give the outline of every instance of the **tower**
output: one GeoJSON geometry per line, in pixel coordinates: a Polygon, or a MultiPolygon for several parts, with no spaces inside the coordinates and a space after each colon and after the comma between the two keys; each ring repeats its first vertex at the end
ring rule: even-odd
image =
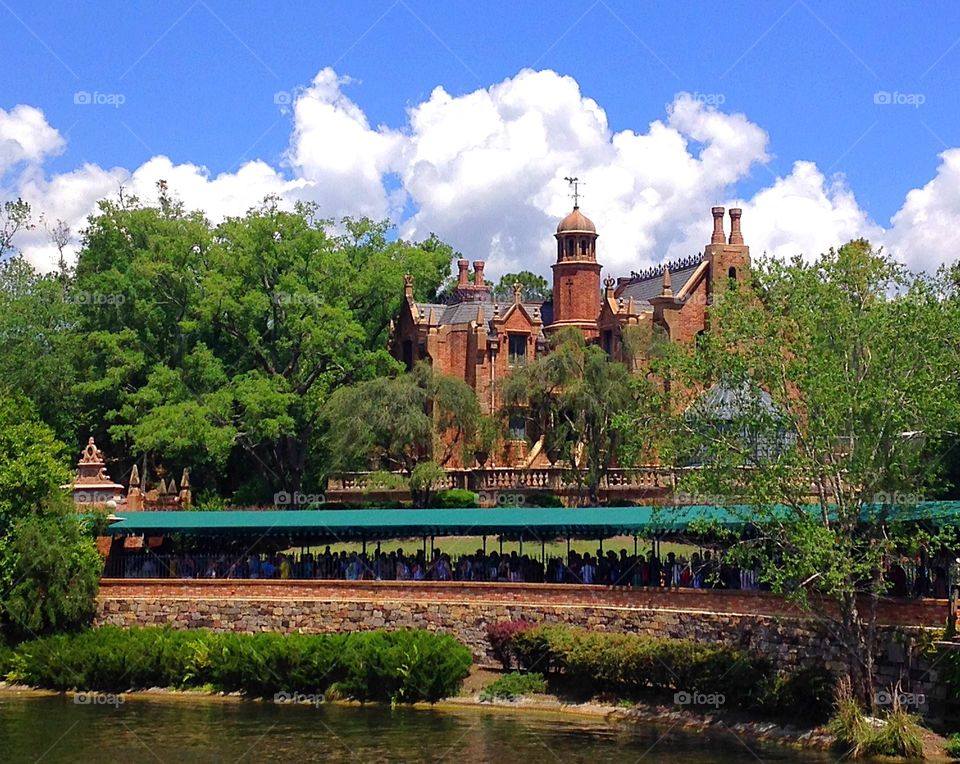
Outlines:
{"type": "Polygon", "coordinates": [[[601,266],[596,259],[596,242],[598,235],[594,223],[580,211],[576,191],[573,210],[559,223],[555,236],[557,243],[557,259],[553,267],[553,321],[549,327],[551,331],[567,326],[578,327],[588,339],[597,336],[597,320],[600,309],[600,280],[601,266]]]}
{"type": "Polygon", "coordinates": [[[731,227],[729,237],[724,236],[724,207],[712,207],[713,231],[710,242],[704,249],[704,260],[709,263],[708,280],[708,302],[713,302],[723,291],[730,282],[744,282],[748,279],[750,264],[749,247],[745,245],[740,226],[742,212],[741,208],[731,208],[729,212],[731,227]]]}

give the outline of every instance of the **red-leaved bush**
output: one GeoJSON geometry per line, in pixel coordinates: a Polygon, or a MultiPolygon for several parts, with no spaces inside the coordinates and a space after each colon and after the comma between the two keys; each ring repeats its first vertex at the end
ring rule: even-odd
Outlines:
{"type": "Polygon", "coordinates": [[[514,636],[535,627],[534,623],[524,620],[513,620],[489,624],[487,628],[487,638],[491,648],[492,655],[502,663],[504,670],[510,670],[515,663],[515,655],[512,644],[514,636]]]}

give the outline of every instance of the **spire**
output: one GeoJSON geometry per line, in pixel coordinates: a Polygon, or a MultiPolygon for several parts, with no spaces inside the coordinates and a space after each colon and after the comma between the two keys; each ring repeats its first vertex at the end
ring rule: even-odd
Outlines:
{"type": "Polygon", "coordinates": [[[662,285],[661,296],[666,297],[673,297],[672,286],[672,281],[668,265],[664,270],[662,285]]]}
{"type": "Polygon", "coordinates": [[[140,483],[139,472],[136,463],[134,463],[131,472],[129,483],[129,488],[139,488],[140,483]]]}

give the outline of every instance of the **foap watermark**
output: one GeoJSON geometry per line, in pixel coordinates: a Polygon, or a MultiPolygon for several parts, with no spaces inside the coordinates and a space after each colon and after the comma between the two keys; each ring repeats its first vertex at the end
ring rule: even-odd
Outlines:
{"type": "Polygon", "coordinates": [[[517,492],[479,492],[478,497],[479,503],[484,506],[523,506],[526,502],[526,498],[524,494],[517,492]]]}
{"type": "Polygon", "coordinates": [[[104,93],[97,91],[78,90],[73,95],[73,103],[76,105],[110,106],[114,108],[118,108],[124,104],[126,100],[125,94],[121,93],[104,93]]]}
{"type": "Polygon", "coordinates": [[[274,694],[273,703],[281,704],[312,705],[317,708],[324,702],[324,698],[322,694],[314,693],[303,693],[297,692],[281,691],[274,694]]]}
{"type": "Polygon", "coordinates": [[[683,99],[692,100],[705,105],[717,107],[721,106],[725,103],[726,98],[724,93],[702,93],[698,91],[691,92],[687,91],[679,91],[674,96],[674,100],[683,99]]]}
{"type": "Polygon", "coordinates": [[[923,496],[917,493],[899,492],[879,492],[874,494],[872,498],[874,504],[894,506],[914,506],[919,504],[924,500],[923,496]]]}
{"type": "Polygon", "coordinates": [[[276,91],[273,95],[273,101],[275,105],[282,106],[288,106],[292,103],[294,94],[290,91],[280,90],[282,91],[276,91]]]}
{"type": "Polygon", "coordinates": [[[926,705],[926,698],[924,693],[908,693],[900,691],[890,690],[881,690],[876,693],[874,699],[877,706],[885,707],[920,708],[926,705]]]}
{"type": "Polygon", "coordinates": [[[295,491],[292,493],[285,491],[281,491],[274,494],[274,504],[278,506],[285,506],[289,505],[296,506],[308,506],[314,504],[322,504],[326,502],[325,494],[320,493],[316,494],[295,491]]]}
{"type": "Polygon", "coordinates": [[[691,692],[681,691],[674,693],[674,704],[680,706],[709,706],[717,709],[725,704],[725,696],[721,693],[703,693],[695,690],[691,692]]]}
{"type": "Polygon", "coordinates": [[[64,294],[64,301],[70,304],[87,305],[121,305],[125,303],[126,299],[124,295],[119,293],[109,293],[93,292],[82,290],[64,294]]]}
{"type": "Polygon", "coordinates": [[[125,702],[123,694],[83,691],[77,692],[74,696],[74,703],[78,705],[109,706],[117,708],[125,702]]]}
{"type": "Polygon", "coordinates": [[[891,91],[881,90],[875,92],[873,96],[873,101],[875,105],[909,106],[916,108],[920,108],[926,101],[926,96],[922,93],[903,93],[899,91],[891,91]]]}
{"type": "Polygon", "coordinates": [[[317,306],[322,305],[324,301],[320,296],[308,293],[293,293],[277,292],[272,295],[272,300],[274,304],[282,306],[285,305],[304,305],[317,306]]]}

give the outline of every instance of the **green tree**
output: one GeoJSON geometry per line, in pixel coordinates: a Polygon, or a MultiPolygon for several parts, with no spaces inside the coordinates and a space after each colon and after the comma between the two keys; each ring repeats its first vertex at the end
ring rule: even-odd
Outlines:
{"type": "Polygon", "coordinates": [[[572,478],[592,505],[599,504],[599,489],[610,468],[622,460],[624,441],[621,422],[629,420],[639,427],[656,408],[657,388],[645,377],[632,374],[626,366],[610,359],[600,347],[587,343],[579,330],[572,329],[559,332],[552,338],[551,352],[539,356],[532,362],[516,369],[504,383],[503,392],[505,407],[511,416],[524,416],[535,435],[544,435],[547,452],[564,457],[569,465],[572,478]]]}
{"type": "Polygon", "coordinates": [[[29,402],[21,395],[2,393],[0,397],[0,627],[7,638],[14,639],[83,626],[92,615],[102,565],[89,529],[81,525],[60,485],[71,477],[64,460],[65,448],[55,437],[51,429],[36,418],[29,402]]]}
{"type": "Polygon", "coordinates": [[[335,388],[394,372],[399,366],[385,351],[391,319],[403,298],[403,274],[413,273],[421,299],[433,294],[448,270],[451,250],[433,236],[419,245],[389,238],[388,224],[345,218],[339,235],[330,221],[317,219],[310,204],[285,212],[274,198],[245,215],[212,228],[200,213],[186,213],[163,187],[158,207],[143,207],[133,199],[123,204],[104,203],[86,231],[77,267],[77,290],[111,296],[111,301],[81,305],[81,326],[87,340],[89,363],[78,386],[90,408],[108,413],[111,438],[137,454],[162,454],[177,465],[191,464],[198,487],[219,477],[222,490],[237,490],[245,479],[262,501],[278,489],[299,491],[306,476],[318,482],[323,478],[314,443],[321,408],[335,388]]]}
{"type": "Polygon", "coordinates": [[[546,279],[534,273],[525,270],[518,273],[509,273],[502,276],[493,291],[494,298],[504,301],[513,299],[515,283],[520,283],[522,288],[522,296],[525,301],[538,302],[546,302],[552,300],[552,289],[546,279]]]}
{"type": "Polygon", "coordinates": [[[449,463],[457,453],[471,446],[481,416],[478,401],[472,389],[462,380],[435,372],[427,363],[419,363],[411,374],[377,378],[338,389],[331,396],[324,410],[326,450],[332,469],[342,471],[371,469],[382,466],[407,476],[416,502],[422,503],[436,484],[436,472],[449,463]]]}
{"type": "Polygon", "coordinates": [[[850,679],[860,701],[872,706],[874,694],[874,642],[877,598],[887,590],[883,572],[886,557],[923,543],[922,524],[905,524],[906,512],[936,485],[943,465],[930,455],[939,452],[958,422],[957,372],[960,308],[945,296],[943,280],[907,273],[900,264],[859,239],[809,262],[766,260],[756,265],[754,289],[731,286],[711,309],[710,330],[693,349],[674,346],[655,365],[672,390],[673,426],[665,458],[677,464],[695,464],[701,469],[681,470],[682,485],[692,493],[747,506],[742,519],[758,529],[751,539],[731,538],[735,557],[759,566],[762,580],[817,616],[843,651],[850,679]]]}
{"type": "Polygon", "coordinates": [[[75,386],[78,381],[78,368],[83,362],[83,337],[77,330],[78,312],[69,274],[41,274],[20,255],[0,262],[0,386],[23,393],[29,399],[44,421],[53,428],[58,438],[66,442],[78,442],[80,428],[87,423],[75,386]]]}

